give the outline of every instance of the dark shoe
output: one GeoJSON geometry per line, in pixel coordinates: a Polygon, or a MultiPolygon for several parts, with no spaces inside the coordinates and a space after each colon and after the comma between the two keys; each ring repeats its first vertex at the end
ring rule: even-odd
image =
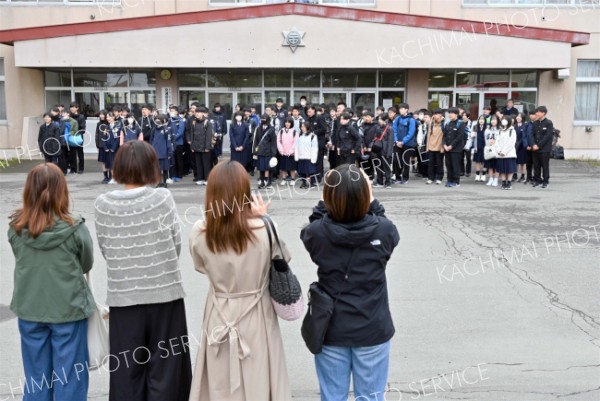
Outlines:
{"type": "Polygon", "coordinates": [[[512,184],[510,181],[506,186],[505,190],[506,188],[506,190],[510,190],[514,189],[512,188],[512,184]]]}
{"type": "Polygon", "coordinates": [[[512,181],[516,181],[518,177],[517,173],[513,173],[512,181]]]}
{"type": "Polygon", "coordinates": [[[410,182],[407,180],[402,180],[401,182],[400,180],[400,185],[406,185],[410,182]]]}
{"type": "Polygon", "coordinates": [[[82,170],[77,172],[79,173],[77,174],[82,174],[85,172],[82,170]]]}
{"type": "Polygon", "coordinates": [[[542,189],[546,189],[548,187],[548,183],[543,183],[541,186],[542,189]]]}
{"type": "Polygon", "coordinates": [[[541,184],[536,182],[537,183],[533,183],[532,186],[533,188],[537,188],[537,187],[541,186],[541,184]]]}
{"type": "Polygon", "coordinates": [[[519,184],[520,183],[525,181],[525,178],[524,177],[520,177],[518,180],[519,184]]]}
{"type": "Polygon", "coordinates": [[[471,176],[471,174],[470,173],[466,173],[465,176],[466,178],[467,176],[467,178],[471,176]]]}
{"type": "Polygon", "coordinates": [[[100,183],[104,184],[108,184],[109,180],[110,182],[109,178],[104,178],[102,182],[100,183]]]}

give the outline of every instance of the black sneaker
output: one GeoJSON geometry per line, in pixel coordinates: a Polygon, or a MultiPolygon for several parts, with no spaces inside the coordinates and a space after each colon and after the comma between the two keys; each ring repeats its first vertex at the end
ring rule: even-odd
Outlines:
{"type": "Polygon", "coordinates": [[[274,188],[272,186],[272,182],[270,181],[268,181],[264,188],[266,189],[270,189],[274,188]]]}
{"type": "Polygon", "coordinates": [[[548,183],[543,183],[541,186],[542,189],[546,189],[548,187],[548,183]]]}
{"type": "Polygon", "coordinates": [[[533,188],[536,188],[541,186],[541,185],[540,183],[534,182],[532,185],[533,188]]]}
{"type": "Polygon", "coordinates": [[[520,182],[524,182],[525,180],[525,179],[522,175],[518,180],[519,184],[520,182]]]}
{"type": "Polygon", "coordinates": [[[507,186],[505,182],[503,180],[501,188],[503,190],[507,189],[507,186]]]}
{"type": "Polygon", "coordinates": [[[506,190],[510,190],[514,189],[512,188],[512,184],[510,181],[506,186],[505,190],[506,188],[506,190]]]}

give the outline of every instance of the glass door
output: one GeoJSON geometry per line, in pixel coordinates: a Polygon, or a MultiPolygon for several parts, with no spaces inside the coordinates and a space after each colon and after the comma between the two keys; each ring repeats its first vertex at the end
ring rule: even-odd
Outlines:
{"type": "Polygon", "coordinates": [[[100,105],[106,110],[111,111],[114,106],[118,105],[122,107],[129,107],[129,91],[107,91],[103,93],[103,104],[100,105]]]}
{"type": "Polygon", "coordinates": [[[240,104],[242,108],[248,107],[252,107],[252,106],[256,107],[257,112],[258,116],[262,114],[263,110],[262,103],[263,105],[263,99],[262,92],[237,92],[237,99],[236,104],[240,104]]]}
{"type": "Polygon", "coordinates": [[[322,95],[323,97],[323,103],[328,106],[333,105],[334,108],[339,102],[343,102],[347,104],[348,104],[348,93],[346,92],[340,91],[326,92],[324,91],[322,95]]]}
{"type": "Polygon", "coordinates": [[[483,114],[483,105],[482,92],[457,92],[455,95],[455,106],[460,107],[469,112],[471,116],[471,120],[476,120],[478,116],[483,114]]]}
{"type": "Polygon", "coordinates": [[[376,97],[375,92],[350,92],[351,103],[349,106],[353,108],[354,112],[359,116],[361,116],[364,108],[368,108],[371,112],[375,112],[375,105],[376,97]]]}
{"type": "MultiPolygon", "coordinates": [[[[101,92],[96,91],[84,92],[75,92],[75,101],[79,103],[80,109],[80,113],[84,115],[86,118],[92,118],[97,117],[99,112],[101,109],[101,92]]],[[[65,104],[65,108],[68,109],[68,104],[65,104]]]]}
{"type": "Polygon", "coordinates": [[[234,92],[208,92],[208,101],[207,108],[211,111],[213,110],[216,103],[220,103],[222,111],[228,120],[232,119],[231,118],[234,104],[233,96],[234,98],[234,92]]]}

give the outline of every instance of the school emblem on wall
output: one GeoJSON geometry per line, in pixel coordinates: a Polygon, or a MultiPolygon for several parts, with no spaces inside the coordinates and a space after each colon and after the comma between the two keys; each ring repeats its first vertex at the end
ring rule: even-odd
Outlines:
{"type": "Polygon", "coordinates": [[[284,37],[284,42],[281,46],[289,46],[293,53],[294,53],[298,47],[304,47],[303,39],[306,33],[298,30],[295,26],[288,31],[283,31],[282,34],[284,37]]]}

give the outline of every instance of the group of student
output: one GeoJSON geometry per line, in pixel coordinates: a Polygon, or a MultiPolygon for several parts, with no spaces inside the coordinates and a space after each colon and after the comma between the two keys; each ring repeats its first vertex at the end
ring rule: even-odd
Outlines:
{"type": "MultiPolygon", "coordinates": [[[[441,184],[446,173],[448,188],[460,187],[460,177],[470,177],[474,161],[476,170],[475,181],[494,187],[510,190],[514,181],[530,183],[535,187],[547,188],[549,181],[549,161],[554,133],[552,122],[546,118],[547,108],[541,106],[529,112],[529,118],[517,110],[510,98],[503,109],[488,106],[476,120],[463,108],[449,108],[445,118],[443,109],[411,111],[407,102],[387,109],[380,106],[374,112],[364,107],[359,115],[343,102],[331,106],[309,104],[304,96],[289,111],[280,97],[273,105],[267,105],[262,115],[258,115],[256,106],[236,105],[230,125],[219,102],[210,110],[202,104],[194,103],[188,108],[170,106],[168,114],[161,114],[150,105],[144,105],[138,120],[127,107],[116,105],[110,111],[100,110],[95,138],[99,161],[103,164],[104,184],[114,184],[112,177],[112,164],[119,146],[128,141],[141,140],[151,143],[158,155],[163,188],[191,173],[196,185],[205,185],[211,170],[222,156],[224,135],[229,135],[231,159],[240,162],[252,176],[258,171],[258,189],[271,188],[279,179],[279,185],[294,185],[300,180],[302,188],[316,187],[324,175],[324,160],[328,159],[330,169],[342,164],[356,164],[366,171],[375,187],[391,188],[392,184],[408,185],[411,173],[426,180],[427,184],[441,184]]],[[[61,159],[48,154],[45,160],[60,163],[64,172],[83,172],[83,149],[71,140],[68,131],[77,133],[81,138],[85,129],[85,119],[78,111],[79,106],[72,102],[69,113],[56,106],[44,116],[45,122],[40,128],[40,149],[49,149],[47,137],[63,133],[61,159]],[[79,166],[74,162],[79,156],[79,166]]]]}

